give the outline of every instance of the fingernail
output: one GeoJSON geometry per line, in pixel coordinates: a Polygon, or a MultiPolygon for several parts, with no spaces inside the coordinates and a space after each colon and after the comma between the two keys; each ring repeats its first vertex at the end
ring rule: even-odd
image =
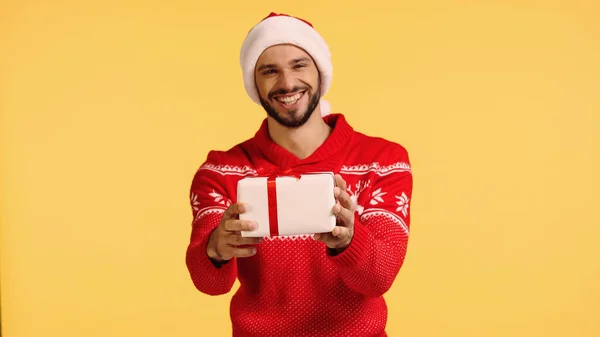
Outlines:
{"type": "Polygon", "coordinates": [[[251,230],[255,230],[257,228],[257,224],[252,222],[252,223],[249,224],[250,231],[251,230]]]}
{"type": "Polygon", "coordinates": [[[238,211],[240,212],[244,212],[244,208],[245,208],[243,204],[239,204],[238,207],[238,211]]]}
{"type": "Polygon", "coordinates": [[[254,249],[253,247],[252,252],[253,255],[256,254],[257,251],[255,247],[254,249]]]}

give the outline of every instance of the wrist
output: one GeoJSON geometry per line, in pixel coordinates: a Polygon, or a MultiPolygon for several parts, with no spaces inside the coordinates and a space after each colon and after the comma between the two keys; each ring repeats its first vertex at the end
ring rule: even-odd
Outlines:
{"type": "Polygon", "coordinates": [[[341,253],[345,250],[345,246],[344,248],[333,248],[327,247],[327,254],[330,256],[335,256],[341,253]]]}
{"type": "Polygon", "coordinates": [[[216,262],[223,262],[223,261],[216,252],[217,251],[213,248],[211,248],[210,245],[207,249],[207,256],[212,260],[216,262]]]}
{"type": "Polygon", "coordinates": [[[221,258],[217,251],[215,241],[215,236],[218,229],[218,228],[211,232],[207,245],[206,253],[208,257],[212,260],[216,262],[224,262],[224,259],[221,258]]]}

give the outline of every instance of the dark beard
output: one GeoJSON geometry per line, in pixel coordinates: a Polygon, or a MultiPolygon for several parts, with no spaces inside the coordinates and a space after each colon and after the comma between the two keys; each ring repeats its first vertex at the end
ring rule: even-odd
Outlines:
{"type": "MultiPolygon", "coordinates": [[[[276,120],[280,124],[288,128],[297,128],[305,124],[309,120],[319,103],[321,95],[320,94],[320,85],[314,94],[309,96],[309,103],[306,110],[303,114],[299,114],[297,110],[292,110],[288,112],[288,116],[292,119],[283,118],[279,115],[273,106],[272,106],[259,95],[260,101],[262,106],[265,110],[269,116],[276,120]]],[[[284,94],[287,92],[277,92],[277,94],[284,94]]],[[[304,95],[308,95],[308,91],[306,91],[304,95]]],[[[296,90],[292,90],[292,92],[296,90]]]]}

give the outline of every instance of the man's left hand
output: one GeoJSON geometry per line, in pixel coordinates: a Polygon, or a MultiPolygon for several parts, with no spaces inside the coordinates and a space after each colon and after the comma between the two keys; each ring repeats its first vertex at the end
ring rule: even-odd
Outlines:
{"type": "Polygon", "coordinates": [[[329,233],[318,233],[314,235],[315,240],[321,241],[325,243],[327,247],[334,250],[338,253],[348,247],[352,239],[354,231],[354,213],[356,206],[346,191],[346,183],[340,175],[336,173],[335,178],[335,183],[334,194],[336,201],[336,203],[333,208],[333,212],[337,218],[337,226],[329,233]]]}

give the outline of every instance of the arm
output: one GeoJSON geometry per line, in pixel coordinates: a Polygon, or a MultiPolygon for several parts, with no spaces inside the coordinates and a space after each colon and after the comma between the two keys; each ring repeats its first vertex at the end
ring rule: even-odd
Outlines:
{"type": "Polygon", "coordinates": [[[403,264],[407,249],[410,224],[410,212],[409,207],[411,199],[413,182],[407,151],[397,145],[390,157],[390,164],[405,163],[388,172],[377,172],[372,183],[371,195],[364,210],[360,216],[355,212],[354,220],[353,235],[349,245],[338,254],[332,249],[327,250],[329,258],[338,267],[341,277],[350,288],[359,293],[369,296],[379,296],[388,291],[403,264]],[[378,194],[378,198],[372,198],[373,194],[378,194]]]}
{"type": "Polygon", "coordinates": [[[210,295],[221,295],[230,291],[237,277],[236,259],[234,258],[225,263],[219,263],[209,258],[207,251],[209,239],[213,232],[219,225],[224,212],[231,203],[222,186],[224,177],[217,173],[204,169],[206,164],[215,164],[218,159],[215,152],[210,152],[207,160],[196,173],[193,179],[190,191],[190,201],[193,217],[190,241],[186,253],[186,264],[194,285],[200,292],[210,295]]]}

